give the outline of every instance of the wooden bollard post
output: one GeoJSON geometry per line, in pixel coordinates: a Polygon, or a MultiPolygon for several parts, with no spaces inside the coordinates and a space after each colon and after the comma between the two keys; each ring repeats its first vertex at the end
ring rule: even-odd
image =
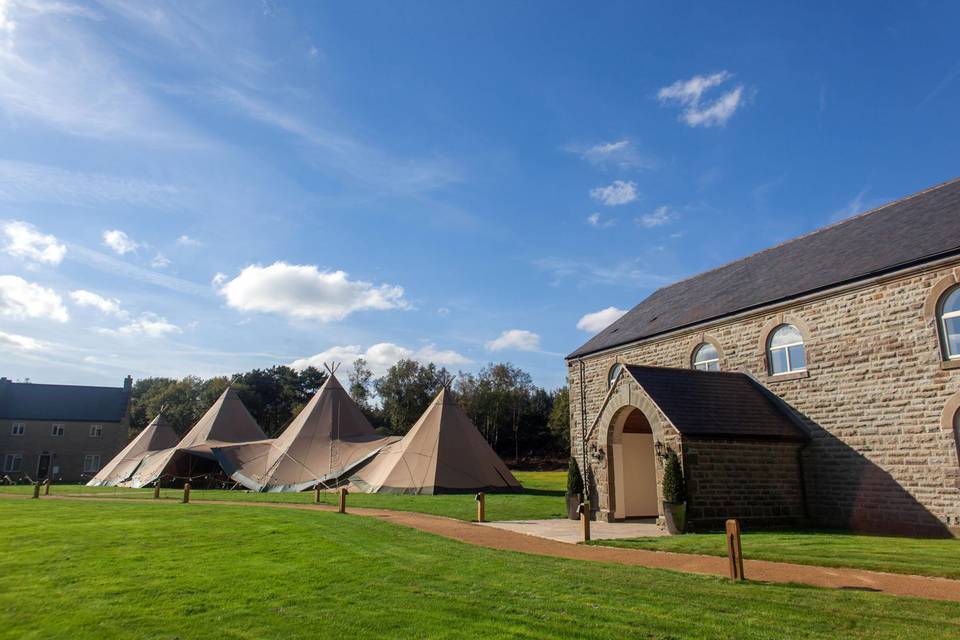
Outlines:
{"type": "Polygon", "coordinates": [[[485,493],[481,491],[476,494],[477,508],[477,521],[483,523],[481,522],[485,522],[485,493]]]}
{"type": "Polygon", "coordinates": [[[35,482],[34,486],[33,497],[34,499],[38,499],[40,494],[40,488],[41,484],[39,480],[35,482]]]}
{"type": "Polygon", "coordinates": [[[321,502],[321,485],[317,484],[315,488],[314,497],[314,502],[318,504],[321,502]]]}
{"type": "Polygon", "coordinates": [[[44,484],[44,495],[47,496],[49,495],[50,491],[51,482],[49,478],[47,478],[44,484]]]}
{"type": "Polygon", "coordinates": [[[730,575],[731,579],[736,580],[744,580],[744,574],[740,526],[738,520],[734,519],[730,519],[726,521],[726,533],[729,563],[730,575]]]}
{"type": "Polygon", "coordinates": [[[338,512],[342,514],[342,513],[346,513],[346,497],[348,492],[346,487],[341,487],[339,490],[339,499],[338,512]]]}
{"type": "Polygon", "coordinates": [[[190,482],[185,482],[183,489],[183,504],[189,503],[190,497],[190,482]]]}
{"type": "Polygon", "coordinates": [[[158,479],[155,483],[154,489],[154,493],[153,495],[154,499],[159,499],[160,497],[161,489],[161,485],[159,480],[158,479]]]}
{"type": "Polygon", "coordinates": [[[589,500],[579,504],[578,511],[580,514],[583,531],[583,541],[588,543],[591,539],[590,530],[590,520],[591,512],[589,500]]]}

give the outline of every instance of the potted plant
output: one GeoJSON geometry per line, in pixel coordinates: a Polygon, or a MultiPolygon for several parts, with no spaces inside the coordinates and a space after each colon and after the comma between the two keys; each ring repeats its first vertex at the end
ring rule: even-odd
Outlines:
{"type": "Polygon", "coordinates": [[[669,449],[667,455],[664,466],[663,485],[663,509],[666,527],[670,534],[678,534],[683,532],[685,523],[686,507],[686,488],[682,468],[675,450],[669,449]]]}
{"type": "Polygon", "coordinates": [[[578,507],[582,500],[583,487],[582,478],[576,461],[571,457],[569,461],[567,483],[566,503],[567,507],[568,518],[572,520],[579,520],[578,507]]]}

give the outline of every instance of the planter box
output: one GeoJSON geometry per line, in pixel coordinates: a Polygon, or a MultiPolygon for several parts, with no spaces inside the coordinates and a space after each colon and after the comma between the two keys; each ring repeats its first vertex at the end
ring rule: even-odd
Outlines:
{"type": "Polygon", "coordinates": [[[581,497],[579,494],[571,495],[569,493],[566,497],[567,515],[570,520],[580,520],[580,516],[578,513],[578,507],[581,502],[581,497]]]}
{"type": "Polygon", "coordinates": [[[685,525],[686,503],[675,503],[663,502],[663,506],[664,518],[667,531],[673,535],[683,533],[685,525]]]}

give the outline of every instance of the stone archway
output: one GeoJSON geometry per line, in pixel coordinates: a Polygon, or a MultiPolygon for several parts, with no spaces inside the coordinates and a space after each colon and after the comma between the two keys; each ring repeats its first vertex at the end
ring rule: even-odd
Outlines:
{"type": "MultiPolygon", "coordinates": [[[[630,473],[630,462],[644,446],[639,440],[646,439],[646,445],[655,450],[656,442],[680,451],[680,435],[635,379],[627,373],[622,373],[608,393],[588,437],[591,449],[594,453],[591,466],[598,500],[598,517],[608,521],[624,518],[631,486],[640,488],[639,495],[649,502],[653,492],[644,492],[644,488],[649,489],[649,470],[632,467],[634,474],[630,473]],[[625,425],[628,433],[646,436],[628,444],[627,459],[623,459],[623,434],[625,425]],[[618,501],[622,508],[617,509],[618,501]]],[[[655,510],[649,516],[662,517],[662,464],[650,450],[655,480],[655,510]]]]}
{"type": "Polygon", "coordinates": [[[617,519],[634,518],[656,518],[659,514],[655,449],[652,429],[649,421],[641,410],[635,407],[629,406],[621,408],[615,415],[610,435],[610,457],[609,462],[611,470],[613,517],[617,519]]]}

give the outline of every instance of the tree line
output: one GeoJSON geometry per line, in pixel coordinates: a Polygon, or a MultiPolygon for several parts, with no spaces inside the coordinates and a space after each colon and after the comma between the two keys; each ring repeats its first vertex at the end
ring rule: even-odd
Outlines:
{"type": "MultiPolygon", "coordinates": [[[[376,378],[363,358],[354,362],[347,380],[347,390],[375,428],[385,434],[403,435],[411,428],[442,387],[452,379],[451,389],[461,407],[500,456],[513,459],[565,457],[569,450],[569,395],[566,387],[550,391],[536,386],[527,372],[508,363],[490,363],[475,374],[459,372],[455,377],[445,368],[402,359],[380,377],[376,378]]],[[[326,381],[327,373],[311,366],[299,371],[283,365],[236,374],[232,379],[234,389],[268,437],[278,436],[326,381]]],[[[153,377],[138,380],[133,386],[131,404],[131,427],[140,431],[164,406],[164,416],[177,433],[183,435],[189,430],[231,382],[227,377],[203,378],[188,376],[181,379],[153,377]]]]}

